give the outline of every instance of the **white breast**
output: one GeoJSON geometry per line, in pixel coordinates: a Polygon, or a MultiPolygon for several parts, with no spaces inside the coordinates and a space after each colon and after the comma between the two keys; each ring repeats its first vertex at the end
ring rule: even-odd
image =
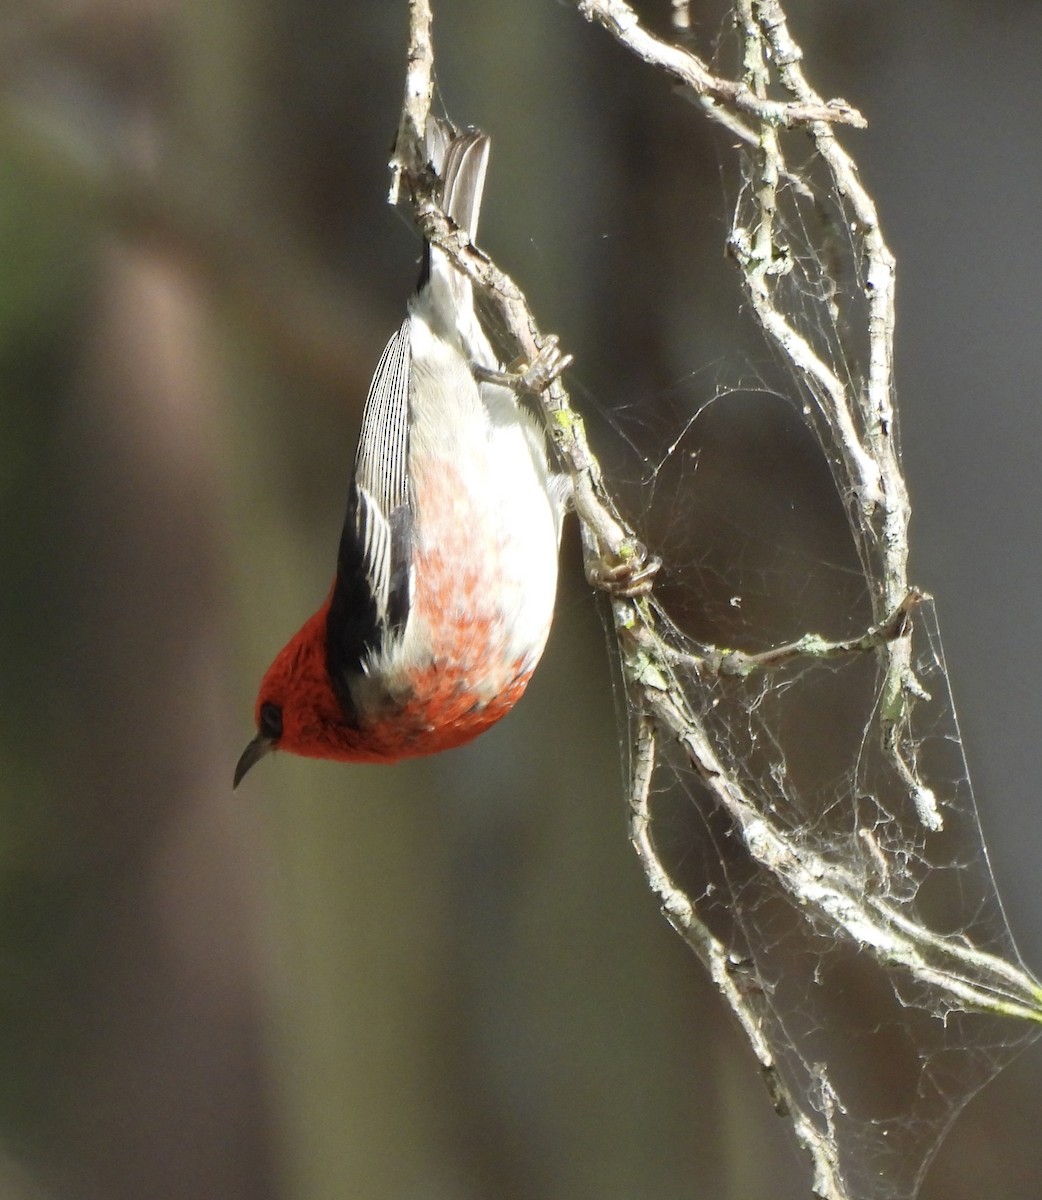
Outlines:
{"type": "Polygon", "coordinates": [[[425,314],[413,310],[410,322],[412,348],[408,469],[413,512],[414,555],[410,614],[401,638],[388,645],[370,666],[370,683],[379,675],[392,694],[417,670],[434,661],[446,671],[458,671],[486,702],[537,663],[548,635],[555,601],[562,506],[560,484],[548,469],[542,434],[508,388],[476,381],[460,349],[432,330],[425,314]]]}

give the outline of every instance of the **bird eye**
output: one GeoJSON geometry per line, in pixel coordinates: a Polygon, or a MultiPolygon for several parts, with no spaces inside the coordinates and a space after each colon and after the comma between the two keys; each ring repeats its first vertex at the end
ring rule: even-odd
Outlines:
{"type": "Polygon", "coordinates": [[[275,740],[281,737],[283,728],[282,721],[282,710],[280,706],[270,702],[264,702],[260,708],[260,732],[266,737],[275,740]]]}

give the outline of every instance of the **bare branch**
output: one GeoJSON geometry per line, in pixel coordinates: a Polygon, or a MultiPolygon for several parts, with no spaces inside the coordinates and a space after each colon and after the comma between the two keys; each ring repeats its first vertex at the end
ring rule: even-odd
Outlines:
{"type": "MultiPolygon", "coordinates": [[[[743,82],[728,80],[713,74],[702,60],[693,54],[653,35],[642,26],[637,15],[626,0],[579,0],[578,9],[586,19],[597,23],[644,61],[665,71],[701,97],[726,104],[735,110],[772,125],[789,128],[819,121],[865,127],[867,123],[861,114],[844,100],[836,99],[824,102],[817,97],[784,102],[774,101],[758,95],[743,82]]],[[[675,12],[686,15],[686,5],[675,5],[675,12]]]]}
{"type": "Polygon", "coordinates": [[[424,145],[425,130],[430,111],[433,93],[433,72],[434,60],[432,36],[432,14],[429,0],[409,0],[409,37],[405,89],[401,116],[391,162],[391,183],[389,199],[394,206],[404,201],[403,178],[407,173],[416,178],[425,166],[424,145]]]}

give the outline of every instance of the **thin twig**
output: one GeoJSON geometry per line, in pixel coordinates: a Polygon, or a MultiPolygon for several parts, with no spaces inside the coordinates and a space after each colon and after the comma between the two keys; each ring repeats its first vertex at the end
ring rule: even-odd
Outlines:
{"type": "Polygon", "coordinates": [[[657,37],[644,28],[632,7],[624,0],[579,0],[578,7],[584,17],[599,24],[621,43],[646,62],[665,71],[701,96],[706,96],[771,125],[789,128],[815,121],[832,122],[860,127],[867,125],[863,116],[844,100],[776,101],[757,95],[744,82],[728,80],[713,74],[702,60],[688,51],[657,37]]]}
{"type": "Polygon", "coordinates": [[[742,974],[727,947],[699,917],[688,896],[672,882],[659,857],[652,834],[651,789],[656,763],[657,732],[649,714],[636,718],[630,797],[630,838],[665,916],[702,962],[715,985],[738,1020],[756,1058],[776,1113],[792,1117],[797,1140],[810,1154],[815,1170],[815,1194],[826,1200],[845,1200],[834,1143],[811,1121],[804,1118],[798,1103],[785,1083],[754,1005],[749,1000],[754,991],[741,982],[742,974]]]}

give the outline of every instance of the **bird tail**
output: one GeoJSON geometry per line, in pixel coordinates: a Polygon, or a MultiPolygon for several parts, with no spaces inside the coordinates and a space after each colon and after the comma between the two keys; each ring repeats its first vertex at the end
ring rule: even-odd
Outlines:
{"type": "MultiPolygon", "coordinates": [[[[442,206],[446,215],[474,241],[476,237],[490,147],[489,135],[473,128],[457,131],[446,122],[432,118],[428,125],[426,144],[429,160],[442,180],[442,206]]],[[[429,288],[432,308],[442,319],[447,330],[456,329],[469,356],[490,367],[488,343],[477,321],[471,283],[438,248],[428,245],[421,287],[429,288]]]]}
{"type": "Polygon", "coordinates": [[[473,127],[459,132],[438,121],[437,132],[428,142],[428,147],[432,152],[432,161],[443,181],[442,203],[445,212],[456,225],[467,231],[472,241],[476,239],[480,208],[487,168],[490,144],[488,135],[473,127]]]}

